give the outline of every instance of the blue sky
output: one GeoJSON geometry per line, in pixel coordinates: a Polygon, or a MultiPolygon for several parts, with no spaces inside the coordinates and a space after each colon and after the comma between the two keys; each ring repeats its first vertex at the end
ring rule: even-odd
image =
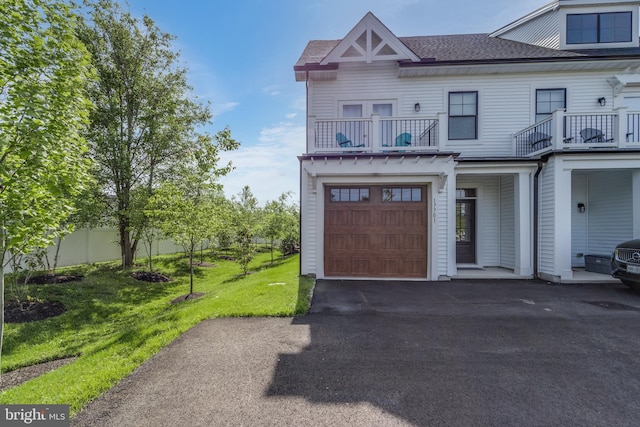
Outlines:
{"type": "Polygon", "coordinates": [[[305,150],[305,84],[295,82],[293,67],[310,39],[339,39],[345,36],[368,11],[372,12],[397,36],[475,33],[491,32],[548,2],[544,0],[495,0],[488,2],[473,0],[226,0],[128,0],[129,9],[136,17],[147,13],[162,31],[177,36],[173,46],[181,52],[181,60],[189,71],[189,82],[200,99],[211,103],[214,119],[213,126],[208,130],[211,134],[229,125],[233,136],[243,144],[239,150],[224,155],[224,160],[231,160],[237,169],[221,180],[228,197],[238,193],[244,185],[248,185],[261,204],[275,199],[284,192],[291,191],[297,201],[299,189],[299,165],[296,157],[305,150]]]}

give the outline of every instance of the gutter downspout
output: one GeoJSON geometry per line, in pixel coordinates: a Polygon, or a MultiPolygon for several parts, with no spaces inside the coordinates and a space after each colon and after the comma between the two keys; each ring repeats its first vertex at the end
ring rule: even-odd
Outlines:
{"type": "MultiPolygon", "coordinates": [[[[299,160],[299,228],[300,250],[299,275],[300,277],[302,274],[302,247],[303,243],[302,238],[302,214],[303,216],[302,207],[303,206],[302,199],[303,195],[302,176],[303,173],[302,160],[299,160]]],[[[309,104],[309,70],[305,71],[306,76],[305,81],[306,102],[305,121],[306,122],[305,129],[305,143],[304,145],[305,155],[307,150],[308,144],[308,130],[309,122],[308,118],[309,104]]]]}
{"type": "Polygon", "coordinates": [[[539,218],[539,174],[542,172],[543,162],[539,160],[538,164],[537,169],[534,175],[534,183],[533,218],[533,277],[538,279],[538,262],[539,234],[539,228],[538,224],[539,218]]]}

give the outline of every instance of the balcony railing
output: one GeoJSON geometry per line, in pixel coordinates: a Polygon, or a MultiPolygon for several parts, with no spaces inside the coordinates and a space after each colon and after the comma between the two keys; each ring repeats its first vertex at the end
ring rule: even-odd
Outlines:
{"type": "Polygon", "coordinates": [[[566,113],[562,110],[555,111],[552,116],[522,130],[513,135],[514,154],[518,157],[536,155],[551,151],[578,149],[607,148],[613,149],[640,148],[640,112],[628,112],[623,108],[607,113],[566,113]]]}
{"type": "MultiPolygon", "coordinates": [[[[440,152],[447,151],[448,146],[447,133],[447,114],[440,113],[435,117],[412,118],[384,117],[375,114],[368,118],[318,119],[314,116],[309,117],[307,141],[307,153],[347,153],[440,152]]],[[[528,157],[540,155],[550,151],[563,151],[577,149],[593,149],[604,148],[611,149],[640,148],[640,112],[628,111],[624,108],[604,113],[567,113],[562,110],[555,111],[551,116],[512,135],[512,150],[504,152],[504,156],[528,157]]],[[[464,156],[464,148],[458,141],[454,148],[464,156]]],[[[504,129],[505,135],[509,134],[510,129],[504,129]]]]}
{"type": "Polygon", "coordinates": [[[394,152],[417,151],[435,151],[442,148],[440,141],[441,129],[440,131],[441,122],[440,118],[390,118],[374,115],[370,118],[359,118],[320,120],[310,116],[309,135],[309,153],[362,152],[394,152]]]}

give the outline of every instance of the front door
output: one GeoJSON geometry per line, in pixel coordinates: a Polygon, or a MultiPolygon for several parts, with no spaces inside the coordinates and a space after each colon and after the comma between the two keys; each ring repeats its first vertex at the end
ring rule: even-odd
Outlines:
{"type": "MultiPolygon", "coordinates": [[[[460,198],[456,200],[456,262],[460,264],[476,264],[476,247],[475,234],[476,212],[476,200],[472,198],[460,198]]],[[[475,190],[457,190],[458,193],[469,193],[467,194],[460,194],[468,197],[475,196],[475,190]]]]}

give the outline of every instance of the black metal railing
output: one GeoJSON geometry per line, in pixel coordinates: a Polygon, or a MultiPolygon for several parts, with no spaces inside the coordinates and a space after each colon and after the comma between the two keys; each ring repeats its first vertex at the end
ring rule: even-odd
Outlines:
{"type": "Polygon", "coordinates": [[[412,119],[392,118],[379,118],[375,119],[350,119],[316,120],[314,126],[314,152],[369,151],[373,152],[400,151],[413,151],[437,148],[439,136],[437,119],[429,118],[412,119]]]}
{"type": "Polygon", "coordinates": [[[438,147],[438,119],[380,119],[380,145],[383,147],[393,147],[410,150],[416,147],[438,147]]]}
{"type": "Polygon", "coordinates": [[[542,150],[552,145],[552,126],[553,122],[551,117],[546,119],[533,125],[514,135],[515,149],[516,156],[526,156],[537,151],[542,150]]]}
{"type": "Polygon", "coordinates": [[[565,118],[563,144],[582,144],[611,143],[615,140],[616,130],[617,114],[613,113],[609,114],[566,114],[565,118]]]}
{"type": "Polygon", "coordinates": [[[315,147],[316,151],[342,151],[359,148],[363,151],[370,148],[370,143],[369,138],[371,134],[372,124],[371,120],[363,119],[347,119],[343,120],[315,121],[315,147]]]}
{"type": "Polygon", "coordinates": [[[627,142],[637,143],[640,142],[640,113],[631,112],[627,114],[627,118],[626,141],[627,142]]]}

